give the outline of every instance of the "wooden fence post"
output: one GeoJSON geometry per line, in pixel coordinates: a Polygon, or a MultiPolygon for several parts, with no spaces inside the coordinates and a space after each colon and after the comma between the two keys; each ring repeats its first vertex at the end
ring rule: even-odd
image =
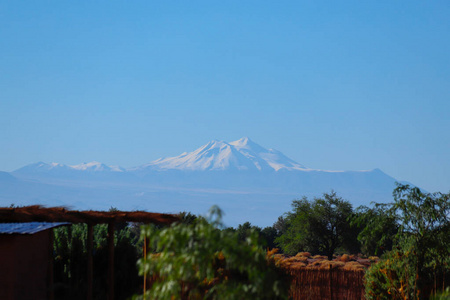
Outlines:
{"type": "Polygon", "coordinates": [[[332,266],[333,265],[329,264],[329,278],[330,294],[330,300],[333,300],[333,291],[332,282],[333,284],[332,275],[332,266]]]}
{"type": "Polygon", "coordinates": [[[112,222],[108,223],[108,234],[107,238],[108,246],[108,295],[107,299],[110,300],[114,300],[114,225],[115,225],[113,220],[112,222]]]}

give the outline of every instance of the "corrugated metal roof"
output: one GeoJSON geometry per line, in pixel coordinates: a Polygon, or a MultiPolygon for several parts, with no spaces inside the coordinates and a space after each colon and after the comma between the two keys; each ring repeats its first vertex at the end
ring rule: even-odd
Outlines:
{"type": "Polygon", "coordinates": [[[41,231],[65,225],[69,225],[71,223],[63,222],[29,222],[27,223],[0,223],[0,234],[34,234],[41,231]]]}

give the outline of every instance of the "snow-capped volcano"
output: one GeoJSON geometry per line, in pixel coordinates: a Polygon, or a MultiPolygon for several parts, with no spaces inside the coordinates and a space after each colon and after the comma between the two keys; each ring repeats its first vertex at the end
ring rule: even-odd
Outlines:
{"type": "Polygon", "coordinates": [[[249,221],[253,224],[270,225],[281,215],[290,209],[290,204],[293,199],[303,196],[314,197],[333,190],[356,206],[361,204],[366,205],[372,201],[387,202],[391,199],[396,180],[378,169],[367,171],[331,171],[310,169],[290,159],[278,151],[264,148],[247,138],[242,138],[236,141],[228,142],[214,140],[191,152],[174,157],[162,158],[138,167],[126,169],[119,167],[106,165],[96,161],[74,165],[40,162],[23,167],[11,173],[0,174],[0,206],[41,204],[53,206],[68,205],[84,209],[106,209],[112,206],[125,210],[144,209],[169,212],[188,211],[195,213],[203,213],[210,205],[217,204],[226,210],[234,225],[249,221]]]}
{"type": "Polygon", "coordinates": [[[185,152],[178,156],[159,159],[135,169],[179,170],[194,171],[217,170],[235,170],[264,171],[268,170],[273,171],[277,171],[282,169],[289,170],[305,170],[306,168],[287,157],[277,150],[270,149],[266,149],[252,141],[247,136],[238,140],[228,143],[227,142],[214,140],[189,153],[185,152]]]}

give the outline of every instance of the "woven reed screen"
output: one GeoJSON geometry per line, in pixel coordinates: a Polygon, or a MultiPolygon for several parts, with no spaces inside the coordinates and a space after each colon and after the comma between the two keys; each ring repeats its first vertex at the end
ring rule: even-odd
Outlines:
{"type": "Polygon", "coordinates": [[[329,299],[338,300],[342,299],[351,300],[359,300],[364,299],[364,270],[351,270],[335,269],[325,270],[302,268],[287,271],[292,275],[292,281],[290,293],[293,300],[308,299],[329,299]]]}

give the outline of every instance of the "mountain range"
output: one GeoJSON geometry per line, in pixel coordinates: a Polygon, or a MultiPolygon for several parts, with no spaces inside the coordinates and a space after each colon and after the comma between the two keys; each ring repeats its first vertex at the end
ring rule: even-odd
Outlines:
{"type": "Polygon", "coordinates": [[[230,143],[214,140],[191,152],[185,152],[175,157],[161,158],[140,166],[129,168],[117,166],[109,166],[99,162],[92,162],[73,165],[40,162],[28,165],[9,173],[0,171],[0,206],[40,204],[50,206],[66,206],[76,209],[95,209],[104,210],[113,207],[125,210],[144,209],[148,211],[176,213],[182,211],[190,211],[194,213],[205,213],[209,207],[215,204],[222,208],[226,214],[225,223],[234,226],[249,220],[254,225],[264,226],[271,225],[281,215],[289,210],[292,200],[303,196],[314,197],[333,190],[340,196],[350,201],[354,206],[367,205],[372,201],[381,202],[391,201],[396,180],[378,169],[363,171],[338,171],[318,170],[306,167],[287,157],[279,151],[263,147],[245,137],[230,143]]]}

